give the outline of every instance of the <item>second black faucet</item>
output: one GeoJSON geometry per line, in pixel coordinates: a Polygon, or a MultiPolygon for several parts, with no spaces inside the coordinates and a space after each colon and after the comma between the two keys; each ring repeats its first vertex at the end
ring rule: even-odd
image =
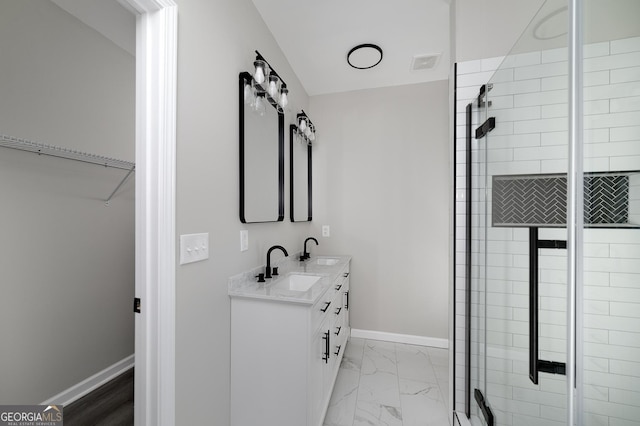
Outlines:
{"type": "Polygon", "coordinates": [[[300,257],[300,261],[303,261],[309,259],[310,255],[311,254],[307,252],[307,242],[310,240],[314,241],[317,244],[315,245],[319,245],[319,244],[316,238],[312,237],[309,237],[305,240],[304,244],[304,248],[303,253],[300,257]]]}

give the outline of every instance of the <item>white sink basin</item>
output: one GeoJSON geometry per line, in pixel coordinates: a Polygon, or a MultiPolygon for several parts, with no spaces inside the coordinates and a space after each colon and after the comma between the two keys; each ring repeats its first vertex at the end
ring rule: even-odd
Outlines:
{"type": "Polygon", "coordinates": [[[301,292],[305,292],[311,288],[316,282],[322,278],[321,276],[314,275],[294,274],[290,274],[280,281],[273,284],[273,288],[295,291],[301,292]]]}
{"type": "Polygon", "coordinates": [[[320,265],[327,266],[331,266],[337,264],[339,261],[339,259],[335,258],[318,258],[317,260],[317,264],[320,265]]]}

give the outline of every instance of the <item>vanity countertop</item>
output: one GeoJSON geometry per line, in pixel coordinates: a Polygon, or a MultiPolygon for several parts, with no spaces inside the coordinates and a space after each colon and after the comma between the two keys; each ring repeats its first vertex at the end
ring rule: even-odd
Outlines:
{"type": "Polygon", "coordinates": [[[264,272],[264,266],[259,267],[230,277],[228,284],[228,293],[230,297],[252,298],[313,305],[335,281],[340,273],[350,260],[351,256],[340,255],[336,256],[314,256],[305,261],[298,261],[299,254],[282,259],[274,265],[279,268],[279,275],[262,283],[257,282],[257,275],[264,272]],[[322,277],[308,291],[295,291],[281,288],[277,288],[277,284],[286,278],[289,274],[314,275],[322,277]],[[337,259],[336,263],[332,265],[320,264],[328,259],[337,259]]]}

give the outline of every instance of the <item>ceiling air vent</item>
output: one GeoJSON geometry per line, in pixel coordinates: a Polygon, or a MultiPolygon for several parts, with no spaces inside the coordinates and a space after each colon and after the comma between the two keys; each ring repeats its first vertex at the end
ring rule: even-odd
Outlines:
{"type": "Polygon", "coordinates": [[[430,54],[414,55],[411,66],[411,70],[423,70],[430,69],[434,68],[437,64],[442,53],[435,54],[430,54]]]}

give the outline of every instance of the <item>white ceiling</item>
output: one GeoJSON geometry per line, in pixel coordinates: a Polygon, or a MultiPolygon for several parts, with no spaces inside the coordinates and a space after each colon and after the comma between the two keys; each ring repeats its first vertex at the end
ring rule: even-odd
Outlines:
{"type": "Polygon", "coordinates": [[[329,0],[318,1],[304,0],[252,0],[309,95],[313,95],[432,81],[447,79],[449,70],[449,2],[445,0],[329,0]],[[346,60],[348,50],[361,43],[371,43],[379,45],[384,53],[382,62],[374,68],[367,70],[351,69],[346,60]],[[413,55],[441,54],[439,61],[433,69],[411,71],[413,55]]]}
{"type": "MultiPolygon", "coordinates": [[[[584,11],[584,22],[583,31],[584,43],[588,44],[640,36],[640,26],[637,21],[640,16],[640,0],[619,0],[613,1],[591,0],[585,0],[583,7],[584,11]]],[[[566,0],[546,0],[513,48],[512,53],[528,52],[563,47],[567,47],[568,14],[566,0]]]]}
{"type": "Polygon", "coordinates": [[[116,0],[50,0],[55,4],[97,31],[123,49],[135,56],[135,16],[127,10],[116,0]]]}

